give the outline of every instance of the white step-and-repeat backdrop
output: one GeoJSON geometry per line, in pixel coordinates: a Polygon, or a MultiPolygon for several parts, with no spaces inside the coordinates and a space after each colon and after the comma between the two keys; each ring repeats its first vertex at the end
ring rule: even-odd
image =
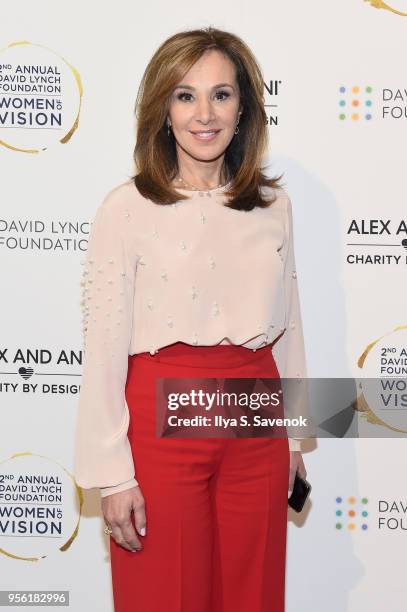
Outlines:
{"type": "MultiPolygon", "coordinates": [[[[262,66],[270,137],[271,173],[285,172],[285,185],[293,203],[296,252],[310,377],[338,378],[407,375],[407,233],[405,167],[407,81],[405,71],[407,0],[360,0],[297,2],[255,0],[249,3],[208,1],[203,5],[150,1],[146,5],[126,0],[109,3],[52,2],[18,2],[2,8],[0,38],[0,149],[1,201],[0,224],[1,282],[0,392],[1,408],[0,510],[0,590],[69,591],[70,609],[112,611],[108,540],[101,521],[99,492],[95,490],[82,492],[73,479],[73,434],[80,384],[82,347],[80,282],[90,223],[105,193],[133,173],[134,101],[143,70],[159,43],[177,31],[210,25],[237,33],[250,45],[262,66]]],[[[405,394],[400,390],[386,419],[379,419],[355,396],[353,406],[365,425],[378,428],[378,437],[308,440],[304,457],[314,492],[302,514],[289,513],[287,576],[287,612],[361,612],[404,612],[407,593],[405,575],[407,515],[405,394]]]]}

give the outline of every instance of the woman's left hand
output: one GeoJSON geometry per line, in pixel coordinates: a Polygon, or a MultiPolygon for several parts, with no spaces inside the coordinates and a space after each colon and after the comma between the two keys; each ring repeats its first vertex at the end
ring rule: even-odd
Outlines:
{"type": "Polygon", "coordinates": [[[304,478],[306,478],[307,472],[303,460],[301,451],[290,451],[290,458],[289,481],[289,487],[288,496],[289,498],[293,490],[295,475],[298,469],[299,474],[304,478]]]}

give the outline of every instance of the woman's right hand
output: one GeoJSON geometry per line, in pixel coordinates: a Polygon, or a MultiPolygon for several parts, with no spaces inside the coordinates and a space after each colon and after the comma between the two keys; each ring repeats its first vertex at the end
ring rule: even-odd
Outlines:
{"type": "Polygon", "coordinates": [[[111,537],[121,546],[130,551],[139,551],[143,548],[141,542],[137,536],[136,530],[141,535],[146,535],[146,522],[144,498],[139,485],[123,491],[102,497],[102,511],[106,525],[112,529],[111,537]],[[134,513],[135,530],[131,518],[132,510],[134,513]]]}

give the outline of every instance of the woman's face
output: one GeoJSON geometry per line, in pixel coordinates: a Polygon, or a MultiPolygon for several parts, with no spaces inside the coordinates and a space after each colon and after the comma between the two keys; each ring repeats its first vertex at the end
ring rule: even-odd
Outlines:
{"type": "Polygon", "coordinates": [[[222,155],[233,137],[239,117],[239,105],[240,97],[236,80],[234,63],[217,50],[207,50],[186,74],[171,95],[168,115],[177,145],[188,155],[198,160],[207,161],[213,160],[222,155]]]}

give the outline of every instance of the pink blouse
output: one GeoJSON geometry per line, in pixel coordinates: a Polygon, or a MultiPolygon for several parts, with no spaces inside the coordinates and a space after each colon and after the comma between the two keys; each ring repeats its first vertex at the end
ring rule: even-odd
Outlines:
{"type": "MultiPolygon", "coordinates": [[[[74,475],[82,488],[100,488],[103,497],[138,485],[128,436],[129,413],[125,397],[128,355],[148,351],[153,354],[161,348],[178,341],[194,345],[236,344],[251,350],[270,344],[281,335],[272,350],[281,378],[307,377],[302,323],[294,253],[291,199],[283,189],[263,188],[266,196],[276,194],[276,199],[269,207],[243,211],[230,209],[222,205],[227,186],[207,191],[178,190],[190,198],[170,205],[158,205],[142,196],[130,179],[112,189],[99,206],[92,224],[82,278],[84,325],[84,355],[75,436],[74,475]]],[[[289,416],[304,414],[303,401],[290,396],[289,416]]],[[[289,438],[290,450],[300,450],[300,438],[289,438]]]]}

